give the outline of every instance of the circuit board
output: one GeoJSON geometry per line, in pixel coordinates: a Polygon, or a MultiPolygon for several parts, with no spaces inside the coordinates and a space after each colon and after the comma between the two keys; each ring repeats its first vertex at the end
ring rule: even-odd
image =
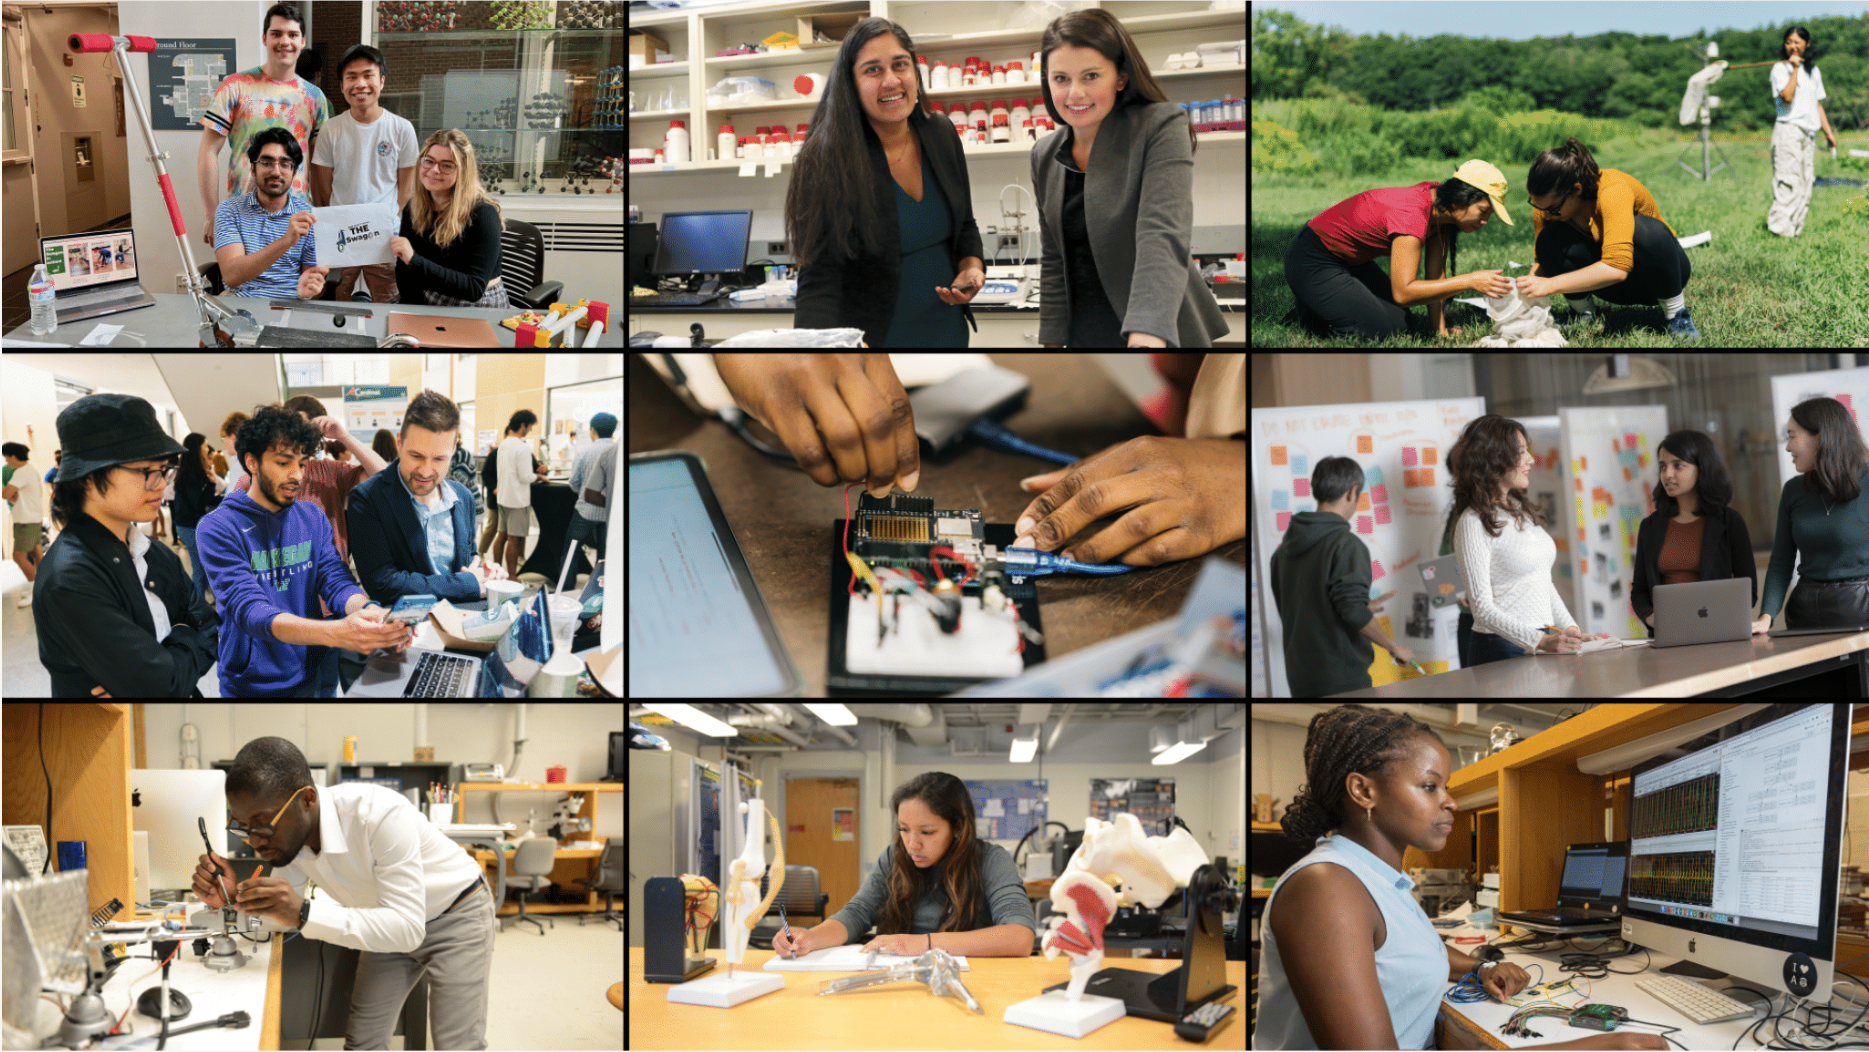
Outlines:
{"type": "Polygon", "coordinates": [[[1029,578],[1007,574],[1003,559],[1004,546],[1012,540],[1010,526],[988,525],[979,509],[938,509],[933,499],[896,492],[880,499],[863,494],[847,525],[839,522],[838,558],[850,572],[834,574],[830,684],[875,689],[884,685],[923,690],[955,689],[972,682],[1020,674],[1029,659],[1042,660],[1042,635],[1037,626],[1037,592],[1029,578]],[[987,540],[990,528],[999,543],[987,540]]]}

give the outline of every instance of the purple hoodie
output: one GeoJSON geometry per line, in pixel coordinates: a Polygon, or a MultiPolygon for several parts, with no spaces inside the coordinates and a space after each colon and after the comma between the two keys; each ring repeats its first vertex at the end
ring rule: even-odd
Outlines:
{"type": "Polygon", "coordinates": [[[317,508],[298,500],[278,513],[268,512],[244,490],[234,490],[217,509],[201,519],[197,529],[197,547],[223,622],[219,643],[219,676],[223,697],[264,696],[297,689],[326,658],[329,647],[286,644],[274,636],[270,624],[281,612],[320,620],[319,597],[334,611],[343,611],[352,594],[364,594],[337,553],[329,522],[317,508]]]}

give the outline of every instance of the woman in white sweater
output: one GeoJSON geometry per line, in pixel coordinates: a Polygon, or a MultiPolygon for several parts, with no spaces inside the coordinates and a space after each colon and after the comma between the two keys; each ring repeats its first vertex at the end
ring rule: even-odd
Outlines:
{"type": "Polygon", "coordinates": [[[1467,662],[1469,667],[1533,653],[1572,653],[1587,639],[1608,638],[1604,635],[1583,636],[1552,584],[1550,574],[1556,555],[1556,543],[1544,529],[1545,517],[1525,493],[1533,460],[1524,428],[1514,420],[1488,414],[1471,422],[1447,454],[1447,465],[1454,482],[1454,549],[1464,577],[1474,624],[1467,662]],[[1561,633],[1546,633],[1545,625],[1560,627],[1561,633]]]}

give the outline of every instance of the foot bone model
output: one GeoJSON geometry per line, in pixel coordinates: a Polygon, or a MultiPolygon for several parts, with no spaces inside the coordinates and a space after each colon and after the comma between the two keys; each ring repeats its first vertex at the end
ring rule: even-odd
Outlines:
{"type": "Polygon", "coordinates": [[[1135,815],[1119,812],[1111,823],[1087,817],[1084,840],[1067,864],[1065,873],[1053,882],[1050,894],[1055,913],[1041,945],[1048,960],[1062,951],[1071,956],[1071,975],[1067,999],[1076,1002],[1103,960],[1103,930],[1118,907],[1128,905],[1159,906],[1178,887],[1185,886],[1197,868],[1209,860],[1186,829],[1178,827],[1168,836],[1147,837],[1135,815]],[[1120,882],[1124,891],[1119,895],[1110,886],[1120,882]]]}

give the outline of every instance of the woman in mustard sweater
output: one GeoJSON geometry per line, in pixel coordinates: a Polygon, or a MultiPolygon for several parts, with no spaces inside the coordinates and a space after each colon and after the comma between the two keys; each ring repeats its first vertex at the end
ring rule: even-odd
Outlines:
{"type": "Polygon", "coordinates": [[[1571,305],[1573,322],[1594,316],[1591,294],[1618,305],[1661,304],[1669,334],[1683,340],[1701,338],[1685,304],[1684,291],[1693,271],[1673,229],[1664,220],[1654,197],[1635,177],[1614,169],[1600,170],[1589,151],[1574,137],[1562,147],[1545,150],[1534,162],[1525,184],[1534,212],[1534,267],[1530,276],[1517,280],[1521,293],[1529,298],[1563,293],[1571,305]]]}

